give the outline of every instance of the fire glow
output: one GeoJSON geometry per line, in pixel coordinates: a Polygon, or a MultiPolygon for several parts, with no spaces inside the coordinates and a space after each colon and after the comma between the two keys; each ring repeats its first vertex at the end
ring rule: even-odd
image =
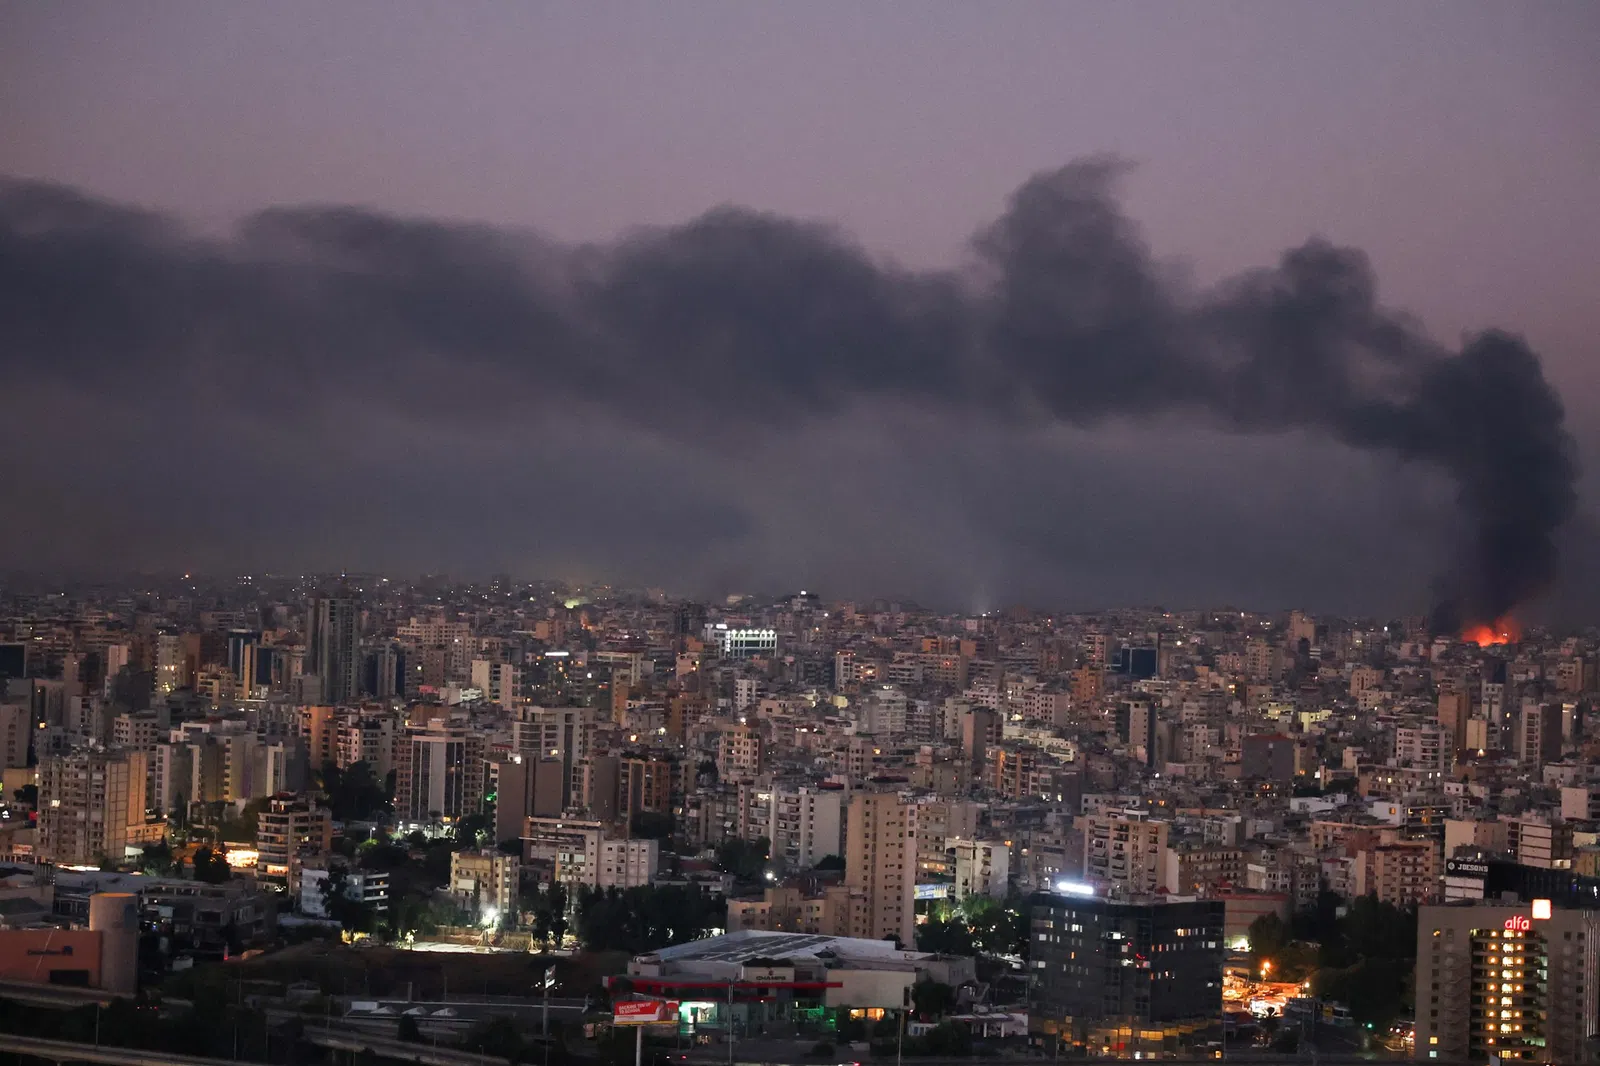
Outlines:
{"type": "Polygon", "coordinates": [[[1480,624],[1468,627],[1462,634],[1462,641],[1484,647],[1514,643],[1522,637],[1520,627],[1513,617],[1505,616],[1490,624],[1480,624]]]}

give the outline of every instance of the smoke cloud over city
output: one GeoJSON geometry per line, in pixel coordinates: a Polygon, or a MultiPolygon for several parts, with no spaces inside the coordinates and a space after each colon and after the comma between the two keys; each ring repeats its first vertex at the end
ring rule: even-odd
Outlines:
{"type": "MultiPolygon", "coordinates": [[[[1447,348],[1379,300],[1375,276],[1362,252],[1314,240],[1286,251],[1274,265],[1201,289],[1156,258],[1116,199],[1120,163],[1094,159],[1033,176],[973,239],[970,259],[944,272],[913,271],[879,260],[834,229],[733,207],[603,244],[569,246],[524,233],[336,208],[271,208],[221,238],[188,230],[174,220],[39,183],[0,183],[0,369],[11,382],[67,398],[63,418],[97,394],[147,398],[152,421],[205,409],[244,425],[289,409],[424,423],[467,408],[502,425],[536,424],[552,412],[622,424],[680,449],[713,449],[730,433],[755,442],[872,407],[956,415],[977,427],[1118,429],[1177,419],[1211,432],[1257,436],[1312,432],[1350,448],[1437,468],[1452,480],[1463,531],[1435,585],[1436,626],[1495,620],[1543,591],[1557,571],[1556,535],[1575,510],[1576,464],[1561,405],[1536,356],[1514,333],[1486,332],[1447,348]]],[[[316,446],[284,440],[282,463],[316,463],[316,446]]],[[[541,476],[531,456],[526,471],[504,470],[494,479],[541,476]]],[[[706,521],[716,507],[689,507],[683,521],[706,521]]]]}

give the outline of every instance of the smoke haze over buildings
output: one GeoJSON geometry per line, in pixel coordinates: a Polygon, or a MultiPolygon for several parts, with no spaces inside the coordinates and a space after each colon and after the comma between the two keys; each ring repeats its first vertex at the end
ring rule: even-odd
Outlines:
{"type": "MultiPolygon", "coordinates": [[[[1200,290],[1155,258],[1115,195],[1121,164],[1097,158],[1033,176],[973,239],[971,259],[947,271],[910,270],[877,259],[834,228],[728,207],[678,226],[640,230],[609,244],[571,245],[509,230],[390,216],[356,208],[272,208],[246,219],[226,238],[199,236],[167,218],[37,182],[0,185],[0,359],[7,376],[67,417],[111,396],[134,401],[152,425],[130,426],[124,443],[156,470],[174,453],[237,448],[231,468],[173,479],[171,525],[181,525],[182,493],[216,493],[216,483],[268,463],[315,483],[364,464],[383,465],[383,447],[359,462],[343,432],[366,438],[447,434],[464,420],[532,433],[563,418],[640,433],[690,455],[726,449],[730,440],[782,451],[814,426],[849,425],[865,410],[948,420],[1022,434],[1182,425],[1228,434],[1309,435],[1438,469],[1453,481],[1461,534],[1436,545],[1452,559],[1436,580],[1438,623],[1495,617],[1544,590],[1556,568],[1555,534],[1574,511],[1576,465],[1560,402],[1530,349],[1513,333],[1485,332],[1450,350],[1382,303],[1363,253],[1315,239],[1285,252],[1276,264],[1200,290]],[[242,442],[288,412],[313,417],[299,440],[242,442]]],[[[460,437],[439,441],[437,455],[455,452],[465,494],[536,491],[550,464],[481,457],[460,437]]],[[[704,539],[737,538],[749,531],[748,509],[686,482],[678,493],[640,484],[704,539]]],[[[395,511],[397,524],[425,529],[445,519],[395,511]]],[[[763,577],[760,554],[727,580],[763,577]]],[[[145,532],[157,542],[175,535],[160,519],[145,532]]],[[[1052,480],[1046,459],[1031,480],[1052,480]]]]}

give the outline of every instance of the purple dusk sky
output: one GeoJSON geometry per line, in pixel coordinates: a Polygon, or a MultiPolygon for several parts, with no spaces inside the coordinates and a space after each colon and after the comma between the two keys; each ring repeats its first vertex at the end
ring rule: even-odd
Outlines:
{"type": "MultiPolygon", "coordinates": [[[[679,223],[724,202],[836,224],[873,253],[920,268],[961,265],[971,235],[1030,173],[1105,152],[1133,162],[1123,203],[1159,257],[1204,283],[1273,261],[1282,250],[1316,234],[1369,253],[1386,303],[1412,312],[1442,341],[1494,324],[1525,334],[1565,399],[1585,466],[1583,509],[1593,505],[1600,412],[1594,341],[1600,322],[1600,5],[1589,2],[1253,2],[774,3],[720,2],[411,3],[398,0],[101,3],[0,1],[0,174],[49,181],[172,213],[212,233],[267,205],[344,203],[397,213],[530,228],[566,242],[606,241],[638,225],[679,223]]],[[[989,589],[956,589],[963,597],[1018,591],[1007,567],[989,589]]],[[[1242,586],[1245,593],[1297,595],[1293,581],[1242,586]]],[[[729,580],[765,575],[759,553],[729,580]]],[[[1239,445],[1221,440],[1219,462],[1239,445]]]]}

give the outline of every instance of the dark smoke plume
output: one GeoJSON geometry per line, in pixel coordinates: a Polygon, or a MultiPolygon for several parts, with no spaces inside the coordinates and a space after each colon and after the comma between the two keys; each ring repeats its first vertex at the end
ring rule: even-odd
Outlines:
{"type": "Polygon", "coordinates": [[[377,403],[429,415],[468,395],[513,417],[535,417],[545,404],[594,409],[694,442],[731,421],[754,431],[770,421],[826,416],[865,402],[893,402],[999,420],[1077,424],[1185,413],[1242,434],[1316,429],[1348,445],[1436,465],[1454,479],[1469,536],[1440,584],[1437,625],[1496,618],[1544,589],[1555,573],[1554,535],[1574,510],[1575,461],[1560,402],[1520,338],[1491,331],[1450,352],[1378,302],[1373,274],[1362,253],[1312,240],[1268,268],[1192,293],[1166,276],[1114,199],[1117,164],[1089,161],[1033,177],[1013,195],[1004,214],[974,238],[975,263],[959,273],[915,273],[876,261],[829,228],[725,208],[681,226],[640,232],[607,246],[568,247],[520,233],[389,217],[355,209],[272,209],[248,219],[229,240],[199,239],[163,217],[103,203],[55,186],[0,183],[0,367],[12,381],[35,380],[198,404],[231,403],[242,417],[283,417],[311,405],[377,403]]]}

